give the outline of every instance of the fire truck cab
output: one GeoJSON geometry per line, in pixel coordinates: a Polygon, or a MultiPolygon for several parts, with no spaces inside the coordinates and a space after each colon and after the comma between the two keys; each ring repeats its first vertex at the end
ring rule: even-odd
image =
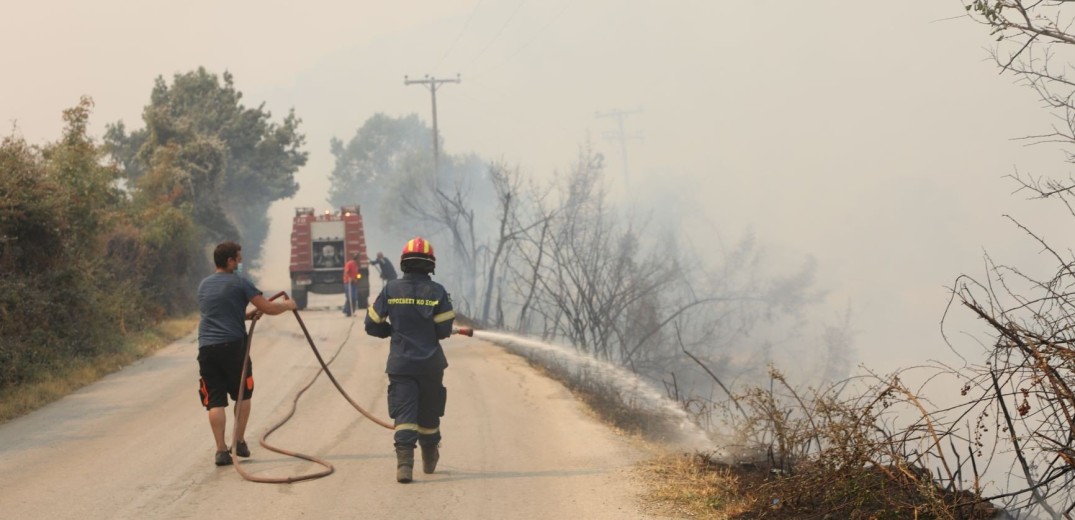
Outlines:
{"type": "Polygon", "coordinates": [[[367,254],[362,218],[357,205],[341,206],[339,211],[327,210],[318,215],[312,207],[296,207],[291,234],[291,258],[290,265],[291,295],[299,309],[306,309],[308,293],[325,294],[340,294],[344,292],[343,275],[345,263],[355,254],[359,255],[358,261],[359,271],[358,278],[351,283],[358,283],[357,309],[367,309],[370,291],[369,274],[369,260],[367,254]]]}

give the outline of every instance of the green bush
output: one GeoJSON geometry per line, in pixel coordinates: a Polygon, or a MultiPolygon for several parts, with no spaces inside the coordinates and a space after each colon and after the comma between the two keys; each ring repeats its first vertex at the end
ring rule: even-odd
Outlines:
{"type": "Polygon", "coordinates": [[[55,368],[79,359],[88,359],[120,349],[124,335],[141,330],[168,315],[189,312],[193,307],[193,281],[197,276],[197,234],[188,210],[161,200],[142,200],[119,189],[120,172],[104,162],[102,148],[94,144],[85,132],[92,102],[85,98],[78,106],[63,113],[67,125],[61,141],[41,147],[31,146],[15,135],[0,142],[0,390],[41,378],[55,368]]]}

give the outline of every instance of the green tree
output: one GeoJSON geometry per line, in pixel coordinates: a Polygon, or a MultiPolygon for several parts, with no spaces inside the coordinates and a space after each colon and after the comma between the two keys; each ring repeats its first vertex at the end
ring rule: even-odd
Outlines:
{"type": "MultiPolygon", "coordinates": [[[[235,88],[232,74],[225,72],[221,78],[200,67],[195,71],[176,75],[170,87],[162,77],[158,77],[142,117],[146,127],[128,133],[122,121],[109,126],[105,138],[112,156],[122,166],[131,190],[178,187],[186,194],[172,200],[190,211],[208,243],[226,238],[242,240],[246,261],[256,266],[260,261],[262,247],[268,232],[267,209],[272,202],[293,196],[299,189],[293,174],[306,163],[305,137],[299,130],[300,120],[292,109],[280,124],[271,121],[272,114],[262,104],[253,109],[242,105],[242,93],[235,88]],[[175,182],[138,184],[153,167],[172,171],[175,182]]],[[[170,197],[169,193],[154,193],[151,197],[170,197]]]]}
{"type": "Polygon", "coordinates": [[[86,131],[93,102],[85,97],[77,107],[64,111],[65,128],[62,140],[39,148],[27,145],[20,137],[7,137],[0,145],[0,327],[0,387],[13,386],[43,373],[73,357],[90,357],[117,347],[117,340],[127,329],[139,327],[145,315],[145,300],[128,265],[119,265],[111,255],[109,243],[115,229],[124,225],[127,200],[117,185],[118,169],[103,164],[104,151],[90,139],[86,131]]]}
{"type": "Polygon", "coordinates": [[[414,114],[397,118],[378,113],[369,118],[346,144],[334,137],[330,147],[337,160],[332,176],[329,202],[336,206],[358,202],[362,206],[369,243],[386,243],[419,234],[437,243],[442,258],[446,259],[438,273],[457,288],[456,303],[465,307],[476,298],[478,233],[493,234],[492,210],[497,205],[497,195],[489,181],[484,160],[473,154],[453,156],[441,149],[440,171],[434,174],[431,130],[414,114]]]}
{"type": "Polygon", "coordinates": [[[332,153],[335,157],[335,166],[330,176],[331,184],[328,201],[335,207],[358,203],[367,219],[377,219],[381,208],[389,205],[379,203],[385,194],[408,183],[408,179],[422,174],[431,180],[432,161],[430,156],[432,148],[430,129],[414,114],[398,118],[379,113],[369,118],[346,144],[334,137],[330,144],[332,153]]]}
{"type": "MultiPolygon", "coordinates": [[[[146,308],[151,315],[174,315],[192,310],[197,305],[194,298],[196,283],[211,270],[203,247],[204,229],[195,223],[194,199],[189,191],[190,177],[188,172],[195,171],[180,153],[190,153],[198,147],[189,146],[184,148],[172,147],[155,154],[153,163],[136,182],[124,225],[118,228],[109,241],[109,255],[117,260],[112,265],[126,266],[132,279],[136,280],[141,293],[156,296],[146,308]]],[[[215,233],[227,237],[226,230],[218,226],[215,233]]],[[[212,222],[230,225],[222,216],[212,222]]]]}

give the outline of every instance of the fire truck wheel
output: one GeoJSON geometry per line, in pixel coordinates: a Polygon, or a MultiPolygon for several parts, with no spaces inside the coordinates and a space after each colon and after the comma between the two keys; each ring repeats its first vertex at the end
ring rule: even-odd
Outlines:
{"type": "Polygon", "coordinates": [[[291,296],[295,302],[299,310],[304,310],[307,306],[307,291],[304,289],[299,289],[294,287],[293,286],[291,296]]]}

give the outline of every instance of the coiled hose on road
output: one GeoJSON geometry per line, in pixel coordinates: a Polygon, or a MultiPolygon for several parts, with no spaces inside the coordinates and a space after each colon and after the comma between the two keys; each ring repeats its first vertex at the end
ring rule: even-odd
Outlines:
{"type": "MultiPolygon", "coordinates": [[[[296,309],[293,312],[321,368],[307,384],[295,395],[291,409],[285,417],[266,431],[259,440],[259,444],[266,449],[281,454],[313,462],[324,467],[321,471],[294,476],[280,477],[260,477],[252,475],[243,469],[236,459],[234,441],[238,432],[238,406],[236,406],[235,428],[233,430],[233,445],[229,451],[234,467],[243,478],[249,481],[263,483],[290,483],[326,477],[334,472],[332,464],[320,458],[272,446],[265,441],[271,434],[285,424],[295,413],[298,401],[306,390],[312,386],[322,372],[326,374],[343,397],[360,413],[373,422],[385,428],[393,430],[393,425],[374,416],[355,402],[340,385],[329,369],[328,366],[337,356],[349,337],[354,327],[354,321],[339,348],[327,364],[316,346],[299,313],[296,309]]],[[[255,327],[260,315],[256,314],[249,327],[237,402],[243,402],[245,387],[242,383],[246,378],[246,371],[255,327]]],[[[281,291],[268,300],[273,301],[280,297],[290,299],[285,291],[281,291]]]]}

